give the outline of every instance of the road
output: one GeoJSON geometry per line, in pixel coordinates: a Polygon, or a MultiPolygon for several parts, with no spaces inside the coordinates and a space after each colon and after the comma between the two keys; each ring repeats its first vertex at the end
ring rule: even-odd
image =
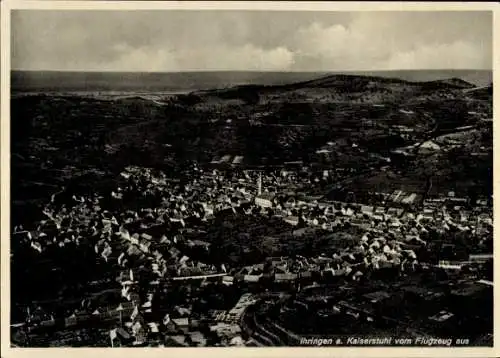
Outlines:
{"type": "Polygon", "coordinates": [[[220,277],[228,275],[225,273],[220,273],[218,274],[199,275],[197,276],[184,276],[172,277],[171,279],[175,281],[192,280],[202,279],[209,278],[220,277]]]}

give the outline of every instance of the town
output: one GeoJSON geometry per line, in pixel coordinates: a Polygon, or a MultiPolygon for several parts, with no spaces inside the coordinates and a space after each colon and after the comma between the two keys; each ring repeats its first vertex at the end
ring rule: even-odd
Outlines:
{"type": "MultiPolygon", "coordinates": [[[[359,347],[366,358],[379,347],[412,347],[414,357],[428,355],[427,348],[478,348],[478,354],[494,356],[494,212],[493,7],[480,3],[470,9],[442,4],[435,9],[390,4],[331,6],[310,2],[288,9],[287,4],[221,4],[146,3],[139,6],[99,2],[54,6],[36,1],[18,6],[15,1],[2,1],[8,41],[2,96],[5,107],[2,167],[10,177],[2,182],[2,230],[2,289],[8,294],[1,317],[10,320],[1,357],[43,348],[110,348],[110,354],[129,348],[184,353],[195,347],[241,347],[234,351],[267,353],[269,347],[345,347],[334,351],[354,357],[359,347]]],[[[449,355],[464,356],[470,351],[458,349],[449,355]]],[[[401,352],[388,349],[381,355],[396,356],[401,352]]]]}
{"type": "Polygon", "coordinates": [[[12,340],[19,346],[248,346],[297,345],[306,334],[360,334],[365,331],[395,336],[403,332],[407,335],[468,337],[479,346],[492,337],[484,328],[492,326],[493,230],[491,197],[469,198],[450,191],[427,197],[402,189],[349,200],[330,200],[328,194],[338,179],[334,171],[294,165],[278,169],[247,169],[239,166],[201,165],[194,163],[186,168],[183,177],[172,177],[158,169],[130,166],[120,173],[111,191],[86,195],[64,191],[54,194],[41,210],[40,220],[29,227],[19,225],[13,228],[11,252],[30,264],[24,274],[44,280],[44,270],[50,270],[50,282],[39,282],[31,287],[38,299],[18,302],[12,308],[12,340]],[[46,298],[42,287],[49,285],[46,298]]]}

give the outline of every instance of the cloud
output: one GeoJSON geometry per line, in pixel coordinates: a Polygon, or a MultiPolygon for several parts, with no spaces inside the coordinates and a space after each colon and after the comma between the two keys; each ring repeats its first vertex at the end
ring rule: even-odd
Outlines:
{"type": "Polygon", "coordinates": [[[95,64],[95,70],[106,71],[135,71],[154,72],[163,71],[177,67],[177,64],[175,54],[167,49],[161,48],[134,48],[126,44],[117,44],[114,48],[118,56],[113,60],[109,62],[105,61],[95,64]]]}
{"type": "Polygon", "coordinates": [[[12,18],[12,66],[18,69],[147,71],[221,70],[322,71],[406,69],[492,69],[492,14],[487,12],[278,12],[269,13],[256,11],[114,11],[110,12],[90,11],[31,11],[15,11],[12,18]]]}
{"type": "Polygon", "coordinates": [[[423,45],[413,50],[395,53],[386,63],[381,64],[382,69],[413,69],[418,67],[429,68],[458,69],[465,69],[474,68],[482,69],[491,67],[491,59],[486,58],[482,53],[479,45],[463,41],[459,41],[449,44],[423,45]]]}
{"type": "Polygon", "coordinates": [[[178,53],[179,63],[183,63],[183,67],[193,70],[206,70],[206,69],[219,70],[286,70],[290,69],[293,62],[293,53],[283,47],[278,47],[266,50],[250,44],[246,44],[242,46],[232,46],[216,45],[209,48],[200,48],[183,50],[178,53]]]}
{"type": "MultiPolygon", "coordinates": [[[[120,44],[114,47],[117,56],[111,61],[94,62],[96,63],[86,65],[92,70],[109,71],[132,71],[155,72],[188,70],[192,71],[215,70],[251,70],[274,71],[290,69],[293,62],[293,54],[283,47],[267,50],[262,49],[249,44],[237,47],[220,46],[189,48],[174,50],[164,47],[148,47],[134,48],[125,44],[120,44]]],[[[71,62],[66,64],[66,69],[76,70],[77,64],[71,62]]]]}
{"type": "Polygon", "coordinates": [[[460,35],[464,31],[458,31],[460,25],[449,21],[442,23],[419,17],[423,14],[411,15],[402,14],[395,16],[385,13],[377,16],[361,13],[353,17],[351,24],[326,26],[317,22],[298,29],[290,42],[290,47],[296,58],[296,69],[304,69],[312,62],[321,70],[339,69],[344,70],[377,70],[400,69],[492,69],[492,42],[486,38],[475,38],[470,36],[470,32],[465,36],[460,35]],[[449,31],[454,28],[457,32],[449,31]]]}

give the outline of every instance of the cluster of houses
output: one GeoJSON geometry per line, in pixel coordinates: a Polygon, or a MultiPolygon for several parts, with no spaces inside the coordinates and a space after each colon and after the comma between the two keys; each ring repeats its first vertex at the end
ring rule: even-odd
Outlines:
{"type": "MultiPolygon", "coordinates": [[[[422,212],[413,212],[394,207],[378,207],[338,202],[320,202],[295,195],[287,190],[288,184],[302,180],[296,172],[265,173],[257,172],[241,172],[227,176],[217,170],[207,171],[195,167],[189,180],[185,182],[170,179],[163,173],[144,168],[129,167],[121,175],[121,180],[108,197],[102,195],[72,196],[69,203],[58,205],[54,195],[43,211],[44,218],[33,228],[15,227],[13,235],[41,254],[48,245],[63,250],[68,245],[92,245],[97,256],[120,272],[116,279],[121,287],[122,302],[111,307],[103,307],[90,312],[74,312],[64,319],[67,328],[88,321],[119,320],[121,324],[110,332],[111,342],[140,345],[153,341],[165,344],[159,337],[166,331],[170,332],[169,337],[177,345],[204,345],[207,341],[185,311],[172,320],[167,312],[162,322],[151,320],[156,292],[167,279],[204,279],[216,277],[218,282],[229,286],[240,280],[251,285],[270,275],[274,283],[299,282],[316,274],[346,277],[358,281],[367,271],[388,267],[397,267],[402,271],[414,269],[418,261],[414,248],[428,244],[419,236],[433,227],[443,231],[454,229],[478,235],[484,227],[492,226],[492,214],[487,201],[479,199],[476,206],[480,212],[469,212],[465,205],[467,200],[450,192],[447,197],[426,200],[422,212]],[[192,259],[183,250],[195,248],[208,251],[212,244],[206,241],[185,239],[182,234],[204,222],[210,223],[218,214],[227,210],[245,215],[263,214],[281,217],[293,230],[309,227],[316,230],[334,231],[346,225],[357,226],[364,231],[357,244],[332,255],[273,259],[270,272],[266,272],[264,263],[227,271],[224,265],[218,266],[192,259]]],[[[241,343],[238,321],[245,310],[253,301],[252,297],[243,296],[238,304],[209,329],[229,344],[236,345],[241,343]]],[[[416,198],[412,193],[395,192],[391,196],[394,202],[400,199],[410,202],[416,198]]],[[[50,322],[53,318],[43,320],[50,322]]]]}

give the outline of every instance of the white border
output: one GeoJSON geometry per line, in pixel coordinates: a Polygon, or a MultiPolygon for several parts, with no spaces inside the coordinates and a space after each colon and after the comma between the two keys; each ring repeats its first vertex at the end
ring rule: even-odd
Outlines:
{"type": "MultiPolygon", "coordinates": [[[[239,356],[240,357],[324,357],[328,356],[343,357],[436,357],[500,357],[499,338],[494,337],[494,348],[343,348],[308,348],[304,347],[296,348],[146,348],[140,349],[118,348],[112,349],[84,348],[57,348],[35,349],[10,348],[10,259],[9,248],[10,222],[9,211],[10,193],[9,189],[10,175],[10,114],[9,110],[10,94],[10,10],[15,9],[106,10],[254,10],[281,11],[481,11],[489,10],[494,12],[493,34],[499,34],[499,16],[497,3],[473,2],[465,3],[451,2],[409,2],[405,3],[397,2],[273,2],[251,1],[198,2],[98,1],[63,1],[3,0],[1,4],[1,121],[0,134],[1,156],[1,292],[1,358],[42,356],[53,357],[65,357],[69,354],[76,357],[87,357],[94,354],[120,358],[126,358],[135,356],[154,357],[168,356],[173,357],[190,357],[199,354],[208,357],[214,356],[218,358],[239,356]]],[[[494,35],[493,47],[494,59],[494,70],[498,66],[499,45],[494,35]]],[[[498,223],[499,203],[494,201],[494,222],[498,223]]],[[[493,75],[495,87],[499,82],[500,75],[495,70],[493,75]]],[[[494,109],[499,105],[499,97],[494,90],[494,109]]],[[[494,192],[496,197],[498,177],[494,175],[494,192]]],[[[498,165],[498,158],[494,155],[494,174],[498,165]]],[[[497,260],[495,259],[495,277],[499,277],[497,260]]],[[[499,310],[496,304],[494,308],[495,317],[500,317],[499,310]]],[[[495,244],[494,249],[495,257],[499,254],[499,245],[495,244]]],[[[495,298],[498,298],[498,284],[494,288],[495,298]]],[[[495,320],[495,332],[499,331],[498,320],[495,320]]],[[[499,124],[494,121],[494,132],[497,132],[499,124]]],[[[494,153],[498,146],[494,140],[494,153]]],[[[496,240],[497,231],[495,226],[494,235],[496,240]]]]}

